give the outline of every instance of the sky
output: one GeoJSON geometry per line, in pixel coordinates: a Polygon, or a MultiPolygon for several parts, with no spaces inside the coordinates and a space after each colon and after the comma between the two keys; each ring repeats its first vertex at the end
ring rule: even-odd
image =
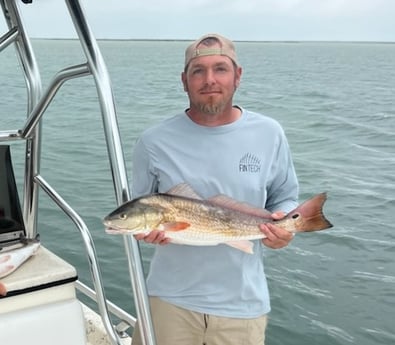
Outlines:
{"type": "MultiPolygon", "coordinates": [[[[395,0],[81,0],[81,4],[91,28],[97,39],[194,39],[211,32],[221,33],[233,40],[262,41],[376,41],[395,42],[395,0]]],[[[36,38],[75,38],[76,34],[64,0],[33,0],[32,4],[26,5],[18,1],[19,6],[30,36],[36,38]]],[[[0,18],[0,36],[7,31],[5,21],[0,18]]]]}

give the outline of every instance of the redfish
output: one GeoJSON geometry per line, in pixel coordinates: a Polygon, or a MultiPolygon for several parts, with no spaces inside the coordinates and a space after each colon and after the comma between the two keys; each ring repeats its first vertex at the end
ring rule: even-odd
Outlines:
{"type": "Polygon", "coordinates": [[[153,230],[160,230],[165,232],[165,236],[170,239],[171,243],[199,246],[217,245],[223,243],[248,253],[252,253],[252,240],[266,238],[265,234],[260,230],[259,225],[263,223],[272,223],[292,233],[301,232],[308,232],[326,229],[333,226],[325,217],[322,209],[326,199],[326,193],[319,194],[304,202],[280,220],[272,220],[270,211],[239,202],[222,194],[203,201],[187,184],[179,184],[166,193],[151,194],[134,199],[123,204],[104,218],[103,222],[106,227],[106,232],[110,234],[147,234],[153,230]]]}

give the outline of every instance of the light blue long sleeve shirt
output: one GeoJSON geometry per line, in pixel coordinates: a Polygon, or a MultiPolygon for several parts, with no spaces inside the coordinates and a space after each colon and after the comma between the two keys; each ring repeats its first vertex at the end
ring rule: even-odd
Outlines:
{"type": "MultiPolygon", "coordinates": [[[[220,194],[225,194],[237,200],[274,211],[281,210],[287,213],[297,206],[298,184],[287,141],[282,128],[276,121],[266,116],[242,109],[242,116],[233,123],[216,127],[201,126],[195,123],[184,113],[172,117],[145,131],[135,145],[133,156],[132,187],[132,196],[136,197],[153,192],[165,192],[177,184],[186,182],[202,197],[207,198],[220,194]]],[[[242,318],[254,318],[270,312],[269,292],[264,270],[263,255],[264,245],[257,239],[254,243],[254,254],[248,254],[223,244],[216,246],[192,246],[172,244],[156,247],[147,281],[149,295],[157,296],[166,301],[187,309],[218,316],[242,318]]]]}

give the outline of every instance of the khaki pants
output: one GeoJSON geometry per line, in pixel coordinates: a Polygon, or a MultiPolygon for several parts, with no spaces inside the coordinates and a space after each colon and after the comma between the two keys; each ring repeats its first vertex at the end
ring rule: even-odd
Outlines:
{"type": "MultiPolygon", "coordinates": [[[[151,314],[154,328],[157,345],[264,345],[267,315],[254,319],[240,319],[219,317],[190,311],[173,305],[163,301],[156,297],[150,297],[151,314]]],[[[132,345],[142,345],[138,324],[136,324],[133,336],[132,345]]]]}

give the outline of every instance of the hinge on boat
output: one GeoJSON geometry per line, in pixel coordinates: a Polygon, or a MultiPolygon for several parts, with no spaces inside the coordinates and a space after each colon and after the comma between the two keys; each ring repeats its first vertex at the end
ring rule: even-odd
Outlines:
{"type": "Polygon", "coordinates": [[[131,327],[131,325],[125,321],[121,320],[116,326],[115,329],[117,333],[121,338],[125,338],[129,337],[129,335],[126,331],[131,327]]]}

